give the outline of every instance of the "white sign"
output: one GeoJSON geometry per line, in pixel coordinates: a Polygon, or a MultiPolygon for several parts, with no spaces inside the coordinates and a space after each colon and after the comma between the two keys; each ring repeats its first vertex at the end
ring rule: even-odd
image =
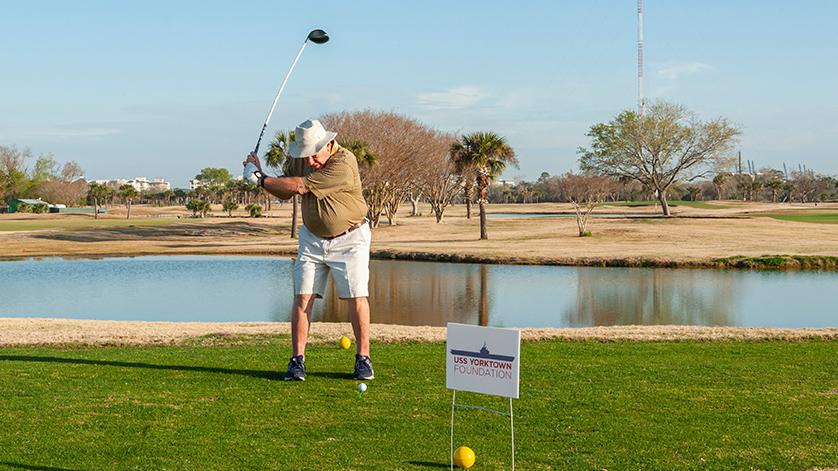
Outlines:
{"type": "Polygon", "coordinates": [[[447,388],[452,389],[513,398],[517,399],[519,394],[520,331],[513,329],[494,328],[452,323],[447,323],[446,359],[447,388]]]}

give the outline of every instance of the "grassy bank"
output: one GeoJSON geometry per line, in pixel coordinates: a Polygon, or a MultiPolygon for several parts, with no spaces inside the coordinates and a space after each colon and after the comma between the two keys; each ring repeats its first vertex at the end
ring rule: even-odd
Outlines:
{"type": "Polygon", "coordinates": [[[838,214],[834,213],[824,213],[820,214],[769,214],[769,217],[780,220],[787,221],[804,222],[828,224],[838,224],[838,214]]]}
{"type": "Polygon", "coordinates": [[[484,256],[452,253],[400,252],[384,250],[374,250],[372,254],[372,258],[463,263],[542,265],[573,266],[612,267],[654,268],[705,268],[728,269],[771,269],[838,270],[838,257],[830,256],[769,255],[754,257],[739,256],[688,260],[666,260],[650,258],[596,258],[590,257],[569,259],[565,258],[532,257],[528,258],[503,256],[484,256]]]}
{"type": "MultiPolygon", "coordinates": [[[[362,399],[357,399],[354,381],[348,379],[353,355],[332,345],[314,345],[308,353],[309,381],[289,384],[278,380],[285,364],[289,340],[283,337],[252,337],[235,345],[200,342],[168,347],[42,348],[0,348],[0,424],[0,465],[21,469],[439,469],[447,466],[450,393],[444,387],[444,345],[412,343],[380,344],[373,346],[377,378],[362,399]]],[[[834,342],[583,342],[549,341],[523,343],[522,398],[515,402],[519,469],[804,469],[837,465],[838,447],[838,345],[834,342]]],[[[470,445],[479,456],[475,470],[508,468],[508,421],[476,410],[458,414],[458,442],[470,445]]],[[[462,393],[457,399],[467,403],[502,409],[502,400],[462,393]]]]}

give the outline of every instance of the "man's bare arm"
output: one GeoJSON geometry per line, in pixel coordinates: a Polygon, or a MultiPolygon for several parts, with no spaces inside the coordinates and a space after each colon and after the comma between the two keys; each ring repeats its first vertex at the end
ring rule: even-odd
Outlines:
{"type": "Polygon", "coordinates": [[[291,198],[296,195],[301,195],[307,193],[308,191],[305,187],[303,178],[299,177],[266,177],[264,183],[265,190],[281,199],[286,200],[291,198]]]}

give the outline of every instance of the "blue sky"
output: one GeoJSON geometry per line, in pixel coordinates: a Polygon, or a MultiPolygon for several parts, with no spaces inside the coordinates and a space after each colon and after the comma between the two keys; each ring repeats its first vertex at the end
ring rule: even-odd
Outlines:
{"type": "MultiPolygon", "coordinates": [[[[0,1],[0,144],[31,148],[36,153],[53,153],[58,161],[78,160],[89,178],[163,177],[182,187],[204,166],[225,167],[238,173],[242,157],[252,148],[279,83],[309,30],[319,27],[329,32],[332,42],[307,48],[284,93],[270,125],[271,132],[328,112],[372,108],[404,113],[440,129],[461,132],[490,129],[507,137],[517,152],[522,168],[509,170],[504,177],[535,179],[543,171],[555,174],[577,168],[576,147],[587,145],[586,131],[593,123],[609,120],[622,110],[636,107],[636,0],[499,2],[486,1],[350,2],[91,1],[0,1]]],[[[834,31],[838,1],[701,1],[645,0],[646,97],[684,104],[706,119],[723,115],[744,129],[739,149],[759,167],[803,164],[822,173],[838,174],[838,35],[834,31]]]]}

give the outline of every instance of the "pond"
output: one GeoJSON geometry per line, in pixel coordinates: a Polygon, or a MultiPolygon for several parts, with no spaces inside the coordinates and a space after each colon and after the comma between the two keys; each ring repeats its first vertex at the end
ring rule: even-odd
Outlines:
{"type": "MultiPolygon", "coordinates": [[[[508,327],[567,327],[662,324],[779,327],[838,327],[838,310],[830,295],[838,285],[838,272],[798,272],[493,265],[377,260],[371,261],[370,297],[372,322],[408,325],[445,325],[446,321],[508,327]]],[[[207,256],[149,256],[128,258],[78,259],[55,258],[0,262],[0,317],[50,317],[87,319],[171,321],[288,321],[292,300],[291,262],[288,258],[207,256]]],[[[348,321],[346,304],[336,299],[330,282],[326,299],[316,302],[314,319],[326,321],[348,321]]]]}

